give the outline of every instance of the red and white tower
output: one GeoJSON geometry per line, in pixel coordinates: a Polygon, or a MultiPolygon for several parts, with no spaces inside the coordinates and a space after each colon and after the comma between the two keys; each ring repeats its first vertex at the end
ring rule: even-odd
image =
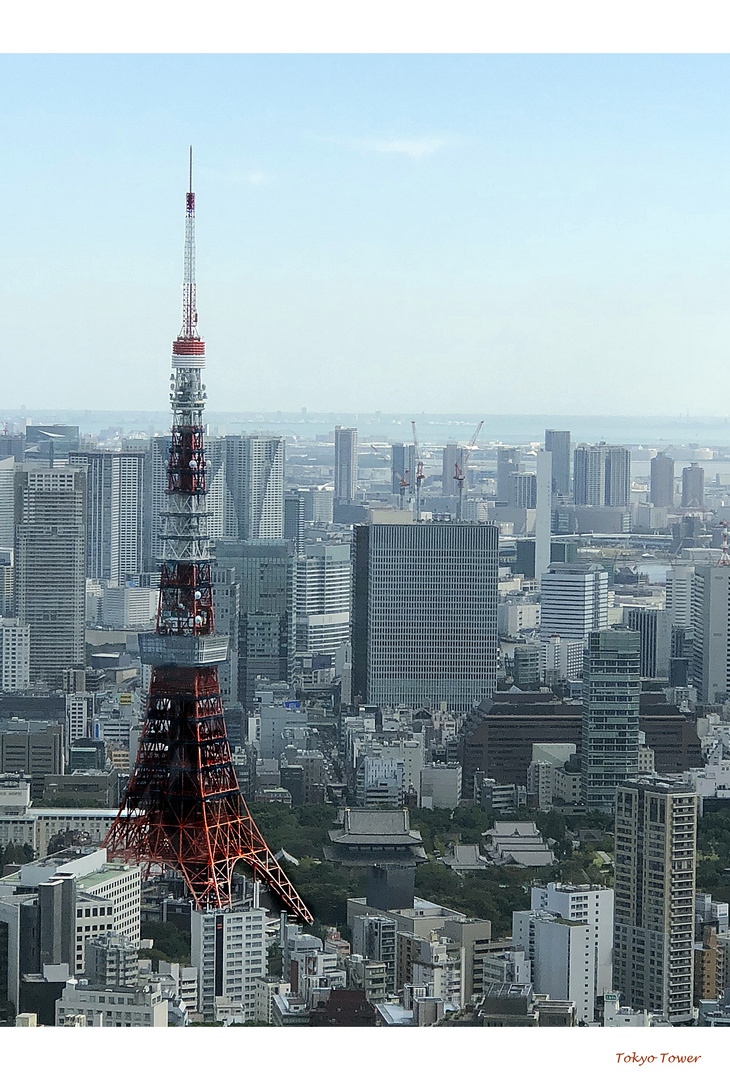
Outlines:
{"type": "Polygon", "coordinates": [[[195,271],[195,196],[192,190],[192,147],[189,189],[186,196],[186,208],[182,330],[173,344],[171,390],[173,419],[168,470],[168,506],[163,518],[163,556],[156,632],[140,635],[140,659],[153,667],[147,707],[136,763],[124,801],[104,843],[110,856],[176,870],[182,875],[199,910],[226,908],[231,905],[231,877],[235,864],[241,859],[293,914],[311,923],[311,915],[268,848],[242,798],[232,763],[223,712],[217,665],[227,658],[228,640],[215,632],[211,576],[211,555],[206,508],[206,474],[203,415],[206,394],[201,375],[205,364],[205,346],[197,327],[195,271]]]}

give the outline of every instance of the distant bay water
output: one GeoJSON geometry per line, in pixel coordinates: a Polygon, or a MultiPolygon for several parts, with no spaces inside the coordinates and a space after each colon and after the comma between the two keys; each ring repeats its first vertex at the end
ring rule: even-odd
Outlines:
{"type": "MultiPolygon", "coordinates": [[[[449,440],[468,443],[480,420],[484,421],[479,443],[483,446],[491,442],[518,444],[542,441],[546,427],[570,430],[574,442],[609,442],[654,449],[668,449],[672,447],[725,449],[730,447],[730,417],[651,416],[497,415],[474,414],[446,415],[423,413],[380,413],[250,412],[242,413],[220,412],[210,407],[206,414],[211,430],[220,434],[265,431],[305,440],[326,439],[336,424],[357,427],[361,445],[370,442],[411,441],[411,420],[416,419],[420,441],[426,444],[442,444],[449,440]]],[[[16,411],[7,413],[0,419],[16,423],[25,417],[35,423],[77,424],[82,432],[96,435],[111,428],[121,428],[124,434],[166,432],[170,415],[167,411],[83,410],[38,410],[28,407],[23,415],[16,411]]]]}

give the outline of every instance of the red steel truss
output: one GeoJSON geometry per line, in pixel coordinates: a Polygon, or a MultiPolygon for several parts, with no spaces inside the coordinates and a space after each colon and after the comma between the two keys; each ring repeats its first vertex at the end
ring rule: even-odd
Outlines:
{"type": "Polygon", "coordinates": [[[110,856],[177,871],[182,875],[199,910],[229,908],[232,898],[232,873],[237,862],[243,861],[291,913],[309,923],[313,918],[269,849],[242,797],[231,759],[216,664],[227,657],[227,640],[215,634],[209,540],[205,505],[206,479],[203,413],[205,394],[200,375],[205,363],[205,346],[198,332],[195,298],[194,195],[192,191],[192,151],[191,182],[186,198],[186,232],[182,331],[173,344],[172,430],[168,472],[168,499],[156,634],[140,636],[140,656],[153,666],[146,714],[137,759],[125,798],[104,843],[110,856]]]}
{"type": "Polygon", "coordinates": [[[153,670],[146,716],[137,759],[124,804],[105,841],[109,855],[177,870],[186,882],[199,909],[222,908],[231,905],[231,874],[238,860],[244,861],[260,881],[279,897],[288,910],[308,923],[313,918],[268,848],[241,795],[230,756],[216,667],[199,669],[165,668],[153,670]]]}

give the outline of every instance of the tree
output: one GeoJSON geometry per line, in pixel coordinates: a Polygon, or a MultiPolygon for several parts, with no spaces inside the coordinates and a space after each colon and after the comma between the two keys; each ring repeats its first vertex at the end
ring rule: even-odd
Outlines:
{"type": "Polygon", "coordinates": [[[91,837],[88,832],[80,830],[67,829],[56,834],[50,839],[47,849],[47,854],[52,855],[67,848],[84,846],[92,844],[91,837]]]}
{"type": "Polygon", "coordinates": [[[536,814],[536,824],[544,840],[551,839],[558,841],[564,840],[566,833],[565,816],[556,810],[550,810],[546,814],[536,814]]]}
{"type": "Polygon", "coordinates": [[[32,847],[29,844],[17,845],[11,842],[5,847],[4,851],[0,848],[0,863],[3,873],[5,872],[5,867],[11,864],[25,864],[33,860],[35,853],[32,847]]]}
{"type": "Polygon", "coordinates": [[[152,958],[155,962],[161,960],[173,963],[189,964],[191,943],[190,933],[169,922],[148,921],[141,924],[140,935],[142,939],[149,938],[153,939],[153,948],[149,950],[140,950],[140,955],[152,958]]]}

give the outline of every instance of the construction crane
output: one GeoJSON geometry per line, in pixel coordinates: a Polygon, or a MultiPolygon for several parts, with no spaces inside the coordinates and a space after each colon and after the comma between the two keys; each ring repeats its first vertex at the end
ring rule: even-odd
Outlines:
{"type": "Polygon", "coordinates": [[[391,473],[399,482],[399,509],[404,509],[404,500],[405,492],[410,487],[409,473],[407,469],[403,476],[398,472],[385,455],[381,454],[379,450],[374,444],[370,444],[373,451],[378,458],[391,466],[391,473]]]}
{"type": "Polygon", "coordinates": [[[416,474],[416,521],[421,522],[421,486],[425,475],[420,453],[415,420],[412,420],[412,426],[416,474]]]}
{"type": "Polygon", "coordinates": [[[480,421],[478,426],[470,442],[463,453],[461,463],[457,460],[455,463],[455,473],[454,478],[458,486],[457,520],[461,522],[463,518],[464,498],[464,483],[466,476],[467,465],[469,456],[475,447],[476,443],[484,422],[480,421]]]}

